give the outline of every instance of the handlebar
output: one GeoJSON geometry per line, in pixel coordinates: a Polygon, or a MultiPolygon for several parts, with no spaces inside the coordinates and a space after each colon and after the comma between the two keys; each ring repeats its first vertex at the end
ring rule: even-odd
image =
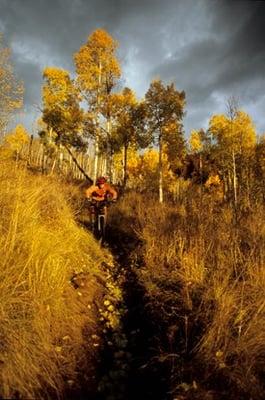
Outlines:
{"type": "Polygon", "coordinates": [[[90,204],[103,206],[104,205],[108,205],[112,203],[115,203],[116,201],[116,199],[106,199],[97,201],[97,200],[89,198],[87,198],[86,201],[90,204]]]}

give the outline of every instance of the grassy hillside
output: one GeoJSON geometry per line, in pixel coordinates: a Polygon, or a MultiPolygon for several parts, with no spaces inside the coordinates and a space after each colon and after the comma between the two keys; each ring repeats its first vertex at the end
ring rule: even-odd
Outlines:
{"type": "MultiPolygon", "coordinates": [[[[132,345],[129,350],[138,351],[139,361],[135,368],[136,376],[161,376],[165,385],[165,398],[202,399],[263,399],[265,395],[264,379],[265,355],[265,267],[265,240],[264,205],[240,206],[236,213],[229,204],[206,193],[196,192],[195,186],[176,203],[160,204],[147,194],[127,193],[110,212],[110,244],[119,256],[122,269],[129,269],[123,289],[132,292],[141,286],[141,295],[145,296],[139,304],[125,304],[118,281],[119,271],[103,271],[102,263],[112,264],[111,255],[100,247],[90,234],[76,223],[75,218],[85,221],[86,217],[82,209],[82,197],[72,186],[65,187],[54,178],[33,175],[12,162],[0,162],[0,249],[0,395],[4,398],[69,398],[80,387],[86,387],[88,399],[100,386],[103,394],[109,392],[116,398],[127,378],[120,378],[122,364],[137,362],[136,352],[131,360],[115,359],[116,349],[125,341],[134,341],[135,332],[124,332],[119,311],[115,307],[115,300],[123,304],[128,319],[143,316],[150,322],[152,337],[146,338],[147,348],[143,354],[140,342],[138,350],[132,345]],[[114,361],[108,360],[102,376],[97,378],[97,365],[106,361],[100,352],[101,321],[104,325],[109,342],[114,344],[114,361]],[[77,281],[72,282],[73,276],[77,276],[77,281]]],[[[111,358],[109,349],[106,354],[111,358]]]]}
{"type": "Polygon", "coordinates": [[[228,399],[232,398],[249,399],[263,399],[265,395],[264,379],[265,359],[265,238],[264,205],[260,204],[247,209],[242,207],[236,214],[227,203],[216,202],[209,195],[197,196],[195,187],[191,195],[187,194],[180,203],[160,205],[152,198],[134,193],[128,194],[119,204],[119,208],[113,210],[112,226],[124,235],[137,238],[141,243],[134,252],[135,271],[146,292],[147,310],[154,325],[156,336],[153,340],[157,350],[156,364],[153,368],[167,370],[169,387],[172,395],[181,395],[183,399],[228,399]]]}
{"type": "Polygon", "coordinates": [[[92,340],[88,341],[86,336],[96,334],[98,327],[96,311],[92,304],[102,293],[102,287],[98,279],[105,281],[99,266],[103,261],[111,262],[110,256],[103,252],[90,234],[76,224],[73,217],[73,210],[68,206],[67,196],[59,183],[46,177],[31,176],[25,169],[20,169],[13,163],[5,161],[0,166],[0,335],[0,395],[4,398],[13,398],[18,395],[24,398],[55,398],[62,394],[66,385],[75,385],[78,378],[76,371],[86,367],[88,384],[93,385],[92,379],[97,360],[96,349],[92,340]],[[74,288],[70,281],[73,276],[80,273],[86,277],[86,295],[74,288]]]}

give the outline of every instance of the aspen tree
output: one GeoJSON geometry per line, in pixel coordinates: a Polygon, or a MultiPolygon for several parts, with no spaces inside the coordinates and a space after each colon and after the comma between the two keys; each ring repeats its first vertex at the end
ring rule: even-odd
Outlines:
{"type": "Polygon", "coordinates": [[[143,148],[147,146],[150,141],[147,136],[144,122],[145,114],[144,105],[142,102],[138,102],[134,93],[132,90],[126,87],[121,93],[114,94],[113,97],[112,104],[114,120],[114,138],[116,142],[115,145],[117,150],[122,150],[123,158],[122,162],[123,166],[123,187],[125,187],[128,179],[127,165],[128,157],[128,151],[130,147],[134,147],[136,149],[140,147],[143,148]]]}
{"type": "Polygon", "coordinates": [[[215,115],[210,119],[209,130],[216,142],[215,151],[215,155],[223,176],[226,182],[225,183],[231,193],[232,193],[235,206],[237,205],[238,199],[238,190],[244,186],[243,178],[244,174],[248,167],[248,163],[249,159],[254,153],[256,141],[256,134],[254,125],[248,114],[233,107],[231,103],[228,109],[228,115],[221,114],[215,115]],[[241,180],[238,182],[238,177],[241,180]]]}
{"type": "MultiPolygon", "coordinates": [[[[43,115],[43,121],[47,124],[48,129],[52,129],[55,134],[55,142],[60,150],[63,146],[70,155],[79,170],[88,180],[91,180],[79,163],[72,150],[71,147],[81,150],[86,149],[86,142],[83,133],[83,112],[80,106],[80,95],[75,85],[68,72],[62,69],[56,68],[45,68],[43,75],[45,82],[43,88],[43,102],[44,106],[43,115]]],[[[59,151],[60,168],[62,163],[62,151],[59,151]]]]}
{"type": "Polygon", "coordinates": [[[151,84],[145,96],[145,100],[147,113],[147,122],[149,131],[153,138],[154,143],[158,145],[159,149],[159,202],[163,203],[163,160],[162,156],[165,143],[170,146],[173,137],[182,135],[181,122],[184,114],[185,96],[184,92],[178,92],[175,88],[174,84],[164,86],[161,80],[154,80],[151,84]]]}
{"type": "Polygon", "coordinates": [[[110,115],[105,113],[107,100],[121,75],[119,63],[115,55],[118,44],[104,29],[98,29],[89,36],[87,41],[74,56],[75,66],[76,64],[77,80],[78,84],[83,97],[87,104],[87,129],[94,136],[95,150],[94,182],[98,173],[98,167],[99,149],[101,137],[110,134],[110,115]],[[106,121],[103,123],[102,118],[106,121]]]}
{"type": "Polygon", "coordinates": [[[11,117],[14,112],[22,107],[23,103],[23,86],[22,82],[19,82],[15,76],[12,64],[10,60],[10,56],[11,54],[10,49],[4,47],[2,35],[0,33],[0,138],[2,134],[3,135],[6,128],[11,117]]]}
{"type": "Polygon", "coordinates": [[[19,159],[20,159],[24,149],[30,142],[30,137],[27,131],[23,125],[19,124],[16,127],[4,137],[3,145],[7,152],[14,156],[16,160],[17,163],[19,159]]]}

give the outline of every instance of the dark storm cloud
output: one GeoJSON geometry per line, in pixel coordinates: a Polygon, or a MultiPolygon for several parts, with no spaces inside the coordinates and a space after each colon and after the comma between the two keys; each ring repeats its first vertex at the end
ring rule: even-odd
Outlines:
{"type": "Polygon", "coordinates": [[[19,69],[20,73],[20,78],[25,82],[30,83],[26,88],[24,96],[24,104],[28,107],[32,105],[34,106],[38,105],[40,101],[42,77],[42,71],[30,63],[24,62],[22,61],[17,64],[17,68],[19,69]]]}
{"type": "Polygon", "coordinates": [[[159,77],[163,80],[174,81],[178,90],[185,90],[187,97],[187,116],[185,120],[186,131],[206,125],[209,116],[217,112],[225,112],[225,100],[231,95],[238,96],[242,107],[253,112],[259,129],[265,129],[261,111],[265,106],[265,98],[264,65],[265,61],[264,30],[265,5],[262,1],[192,0],[56,0],[0,0],[0,28],[4,33],[7,43],[12,47],[17,73],[25,81],[26,93],[25,102],[29,111],[30,105],[42,102],[40,98],[42,78],[42,71],[45,66],[52,65],[67,69],[74,73],[72,56],[96,28],[104,28],[120,42],[119,54],[124,74],[124,82],[135,90],[139,96],[143,96],[153,78],[159,77]]]}
{"type": "Polygon", "coordinates": [[[221,8],[217,5],[221,3],[214,2],[215,6],[211,10],[213,16],[212,21],[212,32],[224,38],[221,45],[217,50],[221,54],[222,60],[217,66],[216,85],[218,89],[223,89],[227,88],[231,85],[235,87],[242,82],[245,84],[256,80],[264,80],[265,45],[264,44],[265,18],[265,4],[261,1],[224,1],[221,8]]]}
{"type": "MultiPolygon", "coordinates": [[[[242,108],[249,108],[249,103],[258,103],[265,92],[265,78],[264,74],[265,54],[264,34],[265,28],[265,3],[261,2],[241,1],[212,1],[207,4],[205,15],[210,22],[207,28],[207,35],[200,40],[196,38],[181,50],[181,55],[178,50],[168,60],[164,60],[151,71],[149,77],[159,76],[163,79],[175,81],[178,89],[184,89],[187,94],[187,100],[190,105],[188,111],[191,117],[188,125],[192,127],[191,122],[198,122],[194,127],[200,127],[197,117],[201,116],[202,123],[213,113],[218,109],[225,111],[225,104],[221,107],[221,102],[225,103],[228,97],[233,96],[237,97],[242,108]]],[[[264,121],[260,115],[257,127],[264,130],[264,121]]]]}
{"type": "MultiPolygon", "coordinates": [[[[148,72],[149,65],[157,63],[157,56],[162,56],[162,49],[159,50],[160,38],[160,27],[166,26],[168,11],[161,12],[161,2],[152,0],[143,2],[120,0],[113,1],[103,0],[92,1],[80,0],[0,0],[0,22],[8,44],[12,47],[14,63],[19,76],[25,82],[26,92],[26,105],[40,101],[40,93],[41,77],[43,68],[48,65],[54,65],[70,70],[73,74],[74,68],[72,56],[86,40],[93,30],[102,27],[109,31],[120,43],[119,55],[126,70],[129,62],[137,64],[136,59],[131,60],[130,55],[136,51],[136,57],[146,64],[144,74],[148,72]]],[[[137,75],[133,82],[138,90],[141,89],[142,82],[137,75]],[[141,83],[137,87],[137,81],[141,83]]]]}

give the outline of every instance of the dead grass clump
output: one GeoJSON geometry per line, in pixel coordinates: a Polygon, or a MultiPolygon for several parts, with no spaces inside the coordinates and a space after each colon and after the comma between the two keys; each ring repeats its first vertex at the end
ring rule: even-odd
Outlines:
{"type": "MultiPolygon", "coordinates": [[[[200,365],[204,365],[204,375],[201,371],[193,371],[193,379],[202,379],[213,382],[215,377],[231,383],[226,387],[228,391],[233,387],[239,392],[246,393],[256,399],[264,398],[265,394],[264,380],[265,354],[265,284],[264,262],[265,243],[264,205],[253,205],[252,209],[238,209],[236,214],[229,204],[216,203],[210,196],[198,195],[184,198],[180,203],[161,205],[146,196],[142,197],[138,194],[131,194],[122,200],[120,212],[124,213],[125,219],[132,218],[134,232],[141,240],[142,267],[137,272],[146,290],[152,315],[156,318],[161,331],[169,331],[173,327],[177,327],[174,352],[196,360],[200,365]]],[[[166,335],[162,335],[160,344],[165,352],[172,353],[172,336],[170,343],[166,343],[166,335]]]]}
{"type": "Polygon", "coordinates": [[[0,352],[0,397],[11,398],[18,394],[24,398],[60,397],[66,380],[75,380],[75,368],[78,362],[78,350],[85,346],[82,330],[85,324],[89,324],[95,330],[95,315],[87,309],[86,315],[80,308],[80,296],[70,285],[69,281],[73,273],[84,272],[88,274],[89,296],[86,300],[85,308],[90,304],[100,289],[95,277],[100,274],[100,265],[107,257],[88,233],[76,225],[72,212],[66,202],[59,184],[49,178],[32,176],[24,170],[14,168],[14,164],[1,163],[0,176],[0,246],[1,250],[0,265],[0,335],[1,339],[0,352]]]}

